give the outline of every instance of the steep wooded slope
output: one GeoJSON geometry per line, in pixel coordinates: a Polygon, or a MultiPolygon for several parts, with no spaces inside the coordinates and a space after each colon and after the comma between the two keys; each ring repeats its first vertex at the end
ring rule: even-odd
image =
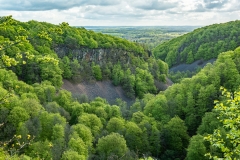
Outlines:
{"type": "Polygon", "coordinates": [[[114,85],[121,85],[125,91],[127,96],[132,98],[137,97],[142,98],[144,93],[156,93],[157,89],[154,84],[154,80],[166,82],[166,75],[168,71],[168,67],[166,63],[160,60],[156,60],[149,56],[149,52],[140,45],[123,39],[86,30],[85,28],[78,28],[72,27],[64,22],[59,25],[55,25],[44,22],[38,22],[33,20],[28,22],[20,22],[13,19],[10,17],[0,17],[0,42],[3,46],[0,65],[12,70],[17,74],[20,79],[30,84],[46,80],[51,82],[55,86],[60,87],[62,84],[62,78],[71,79],[78,82],[89,81],[112,80],[114,85]],[[13,61],[19,56],[19,61],[13,61]],[[25,41],[19,42],[20,39],[25,41]],[[9,60],[6,61],[6,56],[9,60]]]}
{"type": "Polygon", "coordinates": [[[168,63],[169,67],[179,64],[184,63],[191,63],[197,60],[203,59],[204,60],[208,60],[212,58],[216,58],[220,52],[224,52],[229,50],[233,50],[240,45],[240,21],[238,20],[219,24],[215,24],[197,29],[189,33],[179,37],[175,38],[156,47],[153,51],[156,58],[163,60],[168,63]]]}

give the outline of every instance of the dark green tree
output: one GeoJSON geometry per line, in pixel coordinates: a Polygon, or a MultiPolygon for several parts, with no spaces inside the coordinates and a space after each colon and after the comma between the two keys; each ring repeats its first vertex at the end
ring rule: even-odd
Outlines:
{"type": "Polygon", "coordinates": [[[102,74],[101,69],[99,65],[95,65],[93,62],[92,66],[92,70],[93,74],[97,81],[98,79],[98,81],[102,80],[102,74]]]}
{"type": "Polygon", "coordinates": [[[162,133],[162,148],[164,149],[163,152],[162,158],[167,159],[177,159],[175,158],[183,159],[186,155],[186,149],[188,146],[189,141],[189,137],[187,133],[187,128],[185,125],[183,120],[182,120],[178,117],[174,117],[165,125],[163,130],[162,133]]]}
{"type": "Polygon", "coordinates": [[[203,136],[199,135],[194,135],[196,136],[191,137],[190,142],[188,147],[187,152],[186,160],[206,160],[209,159],[205,156],[206,152],[206,148],[204,144],[204,141],[203,136]]]}

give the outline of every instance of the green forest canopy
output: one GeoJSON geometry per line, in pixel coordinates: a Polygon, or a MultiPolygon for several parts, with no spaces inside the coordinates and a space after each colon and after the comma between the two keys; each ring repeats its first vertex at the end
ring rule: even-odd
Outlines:
{"type": "MultiPolygon", "coordinates": [[[[207,159],[206,154],[215,157],[222,158],[226,157],[237,158],[239,143],[236,138],[229,142],[224,136],[230,137],[238,136],[234,129],[239,126],[238,121],[219,121],[216,117],[223,119],[230,115],[234,115],[233,111],[239,113],[239,95],[240,75],[240,48],[230,51],[220,53],[214,64],[209,64],[193,77],[181,81],[156,95],[152,94],[139,92],[143,99],[137,99],[133,105],[128,108],[124,102],[120,100],[114,105],[110,105],[106,100],[99,97],[87,103],[81,103],[72,97],[70,92],[60,89],[53,80],[60,81],[54,76],[39,74],[39,79],[28,84],[22,80],[18,73],[24,64],[34,63],[35,67],[42,65],[46,68],[56,67],[51,74],[61,70],[55,60],[59,60],[52,50],[52,54],[46,57],[35,50],[29,41],[21,41],[15,45],[16,40],[3,37],[1,55],[9,56],[1,62],[0,77],[0,158],[5,159],[78,159],[134,159],[145,158],[150,156],[159,159],[207,159]],[[14,55],[9,54],[6,50],[9,43],[11,47],[18,45],[29,46],[20,52],[24,56],[18,58],[14,55]],[[203,139],[209,140],[209,135],[214,141],[207,143],[203,139]],[[229,106],[230,110],[226,110],[228,114],[221,114],[229,106]],[[223,136],[223,143],[218,141],[223,136]],[[219,90],[222,85],[225,89],[219,90]],[[45,75],[48,79],[43,79],[45,75]]],[[[142,91],[142,85],[152,90],[149,71],[136,67],[136,75],[128,70],[126,72],[137,78],[138,87],[141,87],[136,91],[142,91]],[[140,81],[143,76],[148,81],[140,81]]],[[[43,34],[42,38],[50,40],[47,34],[43,34]]],[[[147,62],[151,65],[152,59],[147,62]]],[[[116,71],[121,65],[115,67],[116,71]]],[[[97,66],[94,71],[98,72],[97,66]]]]}
{"type": "Polygon", "coordinates": [[[79,81],[91,81],[111,79],[114,85],[121,85],[125,91],[127,96],[131,98],[139,97],[142,98],[143,94],[149,92],[156,93],[157,89],[154,83],[154,80],[165,82],[168,69],[166,62],[149,57],[148,51],[144,49],[141,45],[119,38],[89,31],[83,28],[75,28],[70,26],[64,22],[59,25],[55,25],[44,22],[38,22],[33,20],[28,22],[20,22],[15,20],[10,17],[2,17],[0,20],[1,24],[0,28],[1,58],[1,66],[5,67],[14,71],[20,79],[30,84],[47,80],[57,87],[61,87],[62,83],[62,78],[79,81]],[[141,84],[146,84],[146,87],[137,87],[141,84]],[[101,54],[106,54],[104,58],[101,59],[101,54]]]}
{"type": "Polygon", "coordinates": [[[200,28],[196,29],[192,32],[186,34],[163,43],[156,47],[153,51],[154,56],[168,63],[169,67],[179,64],[184,63],[191,63],[197,60],[203,59],[204,60],[208,60],[212,58],[216,58],[219,53],[228,51],[229,50],[233,50],[240,45],[240,38],[239,40],[240,32],[240,20],[235,20],[237,21],[233,21],[225,23],[215,24],[200,28]]]}
{"type": "MultiPolygon", "coordinates": [[[[221,86],[228,88],[232,95],[236,89],[237,91],[240,82],[236,82],[235,78],[239,79],[238,61],[240,53],[239,49],[220,54],[216,64],[207,66],[195,76],[191,79],[187,79],[178,84],[174,85],[167,90],[157,95],[145,95],[143,100],[136,101],[128,110],[123,102],[118,105],[110,105],[103,99],[97,98],[89,103],[79,103],[71,97],[71,93],[64,90],[57,91],[56,88],[46,81],[41,84],[37,83],[30,85],[18,80],[17,76],[11,71],[4,69],[0,69],[1,79],[1,105],[1,130],[2,156],[38,157],[48,159],[52,158],[57,159],[69,157],[82,157],[82,159],[100,157],[102,158],[124,156],[126,160],[130,157],[135,158],[147,153],[153,157],[166,159],[167,158],[173,159],[174,158],[184,159],[186,155],[190,156],[191,154],[186,152],[190,138],[197,134],[204,135],[208,133],[211,134],[215,128],[219,125],[217,117],[218,111],[211,112],[213,108],[215,99],[221,100],[222,98],[218,88],[221,86]],[[116,144],[127,146],[127,149],[119,150],[111,148],[104,148],[105,145],[112,143],[111,137],[117,140],[116,144]],[[25,149],[18,150],[24,143],[31,143],[23,148],[25,149]],[[229,66],[232,66],[229,73],[229,66]],[[7,150],[11,151],[6,154],[7,150]]],[[[200,137],[199,141],[203,144],[204,152],[200,153],[199,157],[203,157],[205,153],[210,152],[209,146],[203,143],[203,138],[200,137]]],[[[223,155],[222,151],[217,150],[211,154],[223,155]]],[[[189,152],[196,149],[188,148],[189,152]]]]}

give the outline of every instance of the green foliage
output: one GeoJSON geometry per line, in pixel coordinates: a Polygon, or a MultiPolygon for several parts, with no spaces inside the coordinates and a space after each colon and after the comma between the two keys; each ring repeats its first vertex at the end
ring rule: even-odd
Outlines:
{"type": "Polygon", "coordinates": [[[236,20],[238,21],[233,21],[225,23],[211,25],[196,29],[194,31],[181,36],[170,40],[159,45],[154,49],[153,48],[153,53],[155,57],[165,61],[170,67],[177,64],[186,63],[191,63],[194,61],[202,59],[208,60],[212,58],[215,58],[222,52],[235,49],[236,47],[240,45],[240,41],[236,37],[238,36],[239,28],[240,21],[236,20]]]}
{"type": "Polygon", "coordinates": [[[187,128],[185,125],[183,120],[182,120],[178,117],[174,117],[164,126],[163,133],[163,139],[165,140],[162,145],[165,150],[164,154],[161,156],[165,159],[169,158],[173,159],[178,158],[182,159],[186,154],[185,149],[187,148],[189,139],[189,135],[187,133],[187,128]]]}
{"type": "Polygon", "coordinates": [[[239,50],[238,48],[233,51],[225,52],[221,54],[213,65],[211,64],[206,65],[200,72],[191,78],[187,78],[182,80],[179,84],[175,84],[170,87],[165,91],[163,93],[167,100],[167,105],[163,109],[164,113],[166,113],[172,117],[177,115],[184,120],[188,128],[189,135],[194,135],[196,132],[198,127],[201,123],[201,120],[205,113],[206,112],[210,112],[212,109],[214,104],[213,103],[214,99],[219,99],[219,87],[222,86],[226,87],[234,92],[239,84],[239,64],[237,60],[239,54],[239,50]],[[230,65],[231,67],[227,69],[230,65]]]}
{"type": "Polygon", "coordinates": [[[139,97],[142,98],[144,93],[148,92],[156,93],[156,88],[154,84],[154,79],[165,82],[168,68],[163,61],[154,59],[144,46],[119,38],[89,31],[83,28],[70,27],[69,25],[55,25],[44,22],[38,22],[33,20],[28,22],[18,22],[10,17],[2,17],[0,32],[2,32],[0,39],[1,52],[2,66],[6,67],[14,71],[20,79],[30,84],[39,83],[44,81],[48,81],[57,88],[61,87],[62,83],[62,78],[71,79],[76,82],[100,80],[105,79],[111,79],[114,85],[121,85],[125,91],[127,96],[131,98],[139,97]],[[136,68],[142,68],[147,73],[146,77],[139,76],[135,79],[135,74],[139,69],[136,68]],[[148,65],[148,63],[154,63],[154,65],[148,65]],[[142,85],[147,85],[144,89],[142,85]],[[143,78],[143,82],[141,82],[141,78],[143,78]]]}
{"type": "Polygon", "coordinates": [[[72,74],[73,77],[77,77],[79,74],[79,70],[81,66],[80,65],[77,59],[73,59],[73,60],[70,64],[70,66],[72,74]]]}
{"type": "Polygon", "coordinates": [[[228,89],[232,92],[234,92],[238,87],[240,83],[239,71],[237,66],[239,66],[239,64],[235,62],[234,61],[235,57],[235,53],[237,56],[239,53],[237,48],[235,51],[230,51],[221,53],[221,57],[220,55],[217,62],[218,64],[218,68],[217,72],[221,73],[220,74],[220,79],[223,83],[222,86],[228,89]]]}
{"type": "Polygon", "coordinates": [[[53,130],[55,125],[60,125],[64,128],[66,124],[66,119],[63,117],[59,115],[61,114],[55,113],[47,113],[46,111],[41,113],[39,118],[41,123],[42,132],[41,133],[41,139],[47,139],[51,140],[53,137],[53,130]]]}
{"type": "Polygon", "coordinates": [[[11,111],[8,117],[8,121],[14,125],[16,127],[18,126],[20,122],[24,122],[24,121],[28,120],[29,116],[30,117],[26,110],[24,108],[18,107],[14,107],[11,111]]]}
{"type": "Polygon", "coordinates": [[[190,70],[180,72],[180,71],[175,72],[171,71],[169,72],[168,77],[173,83],[180,83],[182,79],[183,80],[185,78],[191,78],[198,73],[201,69],[200,68],[195,71],[190,72],[192,71],[188,71],[190,70]]]}
{"type": "Polygon", "coordinates": [[[219,125],[220,127],[220,123],[217,118],[218,114],[215,112],[206,112],[203,118],[202,117],[202,122],[200,126],[198,127],[197,132],[197,133],[202,135],[207,133],[208,134],[212,134],[215,128],[216,129],[219,125]]]}
{"type": "Polygon", "coordinates": [[[65,148],[64,148],[66,144],[65,143],[64,127],[62,125],[58,124],[57,124],[53,126],[53,131],[52,138],[51,136],[53,146],[52,147],[52,153],[53,159],[60,159],[63,151],[64,151],[65,148]]]}
{"type": "Polygon", "coordinates": [[[206,141],[210,142],[211,147],[220,149],[223,154],[222,156],[215,155],[215,154],[210,152],[210,153],[205,154],[208,156],[212,159],[217,159],[221,158],[226,159],[239,159],[240,151],[239,147],[240,143],[239,138],[239,115],[240,111],[239,109],[240,93],[238,92],[228,92],[225,88],[221,88],[224,99],[221,101],[215,101],[216,106],[215,104],[214,111],[215,109],[218,114],[217,120],[218,119],[222,124],[223,129],[224,127],[224,132],[222,131],[220,127],[214,130],[214,132],[204,137],[206,141]]]}
{"type": "Polygon", "coordinates": [[[0,31],[1,35],[0,40],[0,57],[2,61],[0,64],[0,66],[1,68],[5,66],[7,67],[14,66],[21,62],[25,62],[23,61],[21,61],[22,56],[19,52],[20,50],[15,46],[12,45],[22,45],[28,42],[26,34],[26,30],[24,29],[20,26],[18,26],[18,22],[16,20],[12,19],[12,16],[7,16],[5,17],[1,17],[0,22],[0,31]],[[12,27],[14,26],[17,26],[17,28],[12,27]],[[8,55],[9,51],[11,55],[8,55]],[[17,54],[17,55],[15,58],[14,56],[17,54]],[[8,31],[7,29],[8,27],[8,31]]]}
{"type": "Polygon", "coordinates": [[[52,84],[46,81],[42,82],[41,84],[37,83],[36,83],[32,86],[34,86],[34,91],[36,94],[41,104],[45,104],[44,103],[53,101],[53,100],[55,97],[56,92],[56,88],[55,87],[51,85],[52,84]]]}
{"type": "Polygon", "coordinates": [[[138,98],[143,98],[143,96],[144,94],[149,92],[150,93],[156,93],[156,88],[154,84],[154,79],[152,75],[148,72],[145,70],[138,68],[136,68],[136,72],[135,77],[136,77],[135,88],[136,95],[140,97],[138,98]]]}
{"type": "MultiPolygon", "coordinates": [[[[59,70],[58,63],[56,56],[43,54],[35,50],[33,42],[28,40],[33,38],[38,39],[43,42],[48,43],[52,40],[46,31],[36,31],[31,36],[31,32],[23,23],[13,20],[11,16],[1,17],[0,30],[1,34],[0,43],[0,57],[2,61],[0,65],[1,69],[3,67],[10,68],[15,71],[18,75],[28,83],[32,83],[39,82],[43,80],[50,80],[56,86],[61,87],[61,71],[59,70]],[[50,65],[51,63],[51,66],[45,67],[43,68],[44,63],[50,65]],[[52,68],[50,73],[49,68],[50,67],[52,68]],[[49,74],[52,76],[51,79],[49,74]]],[[[47,50],[50,51],[52,50],[47,50]]]]}
{"type": "Polygon", "coordinates": [[[24,108],[31,117],[36,116],[37,116],[37,114],[41,111],[43,111],[43,107],[41,106],[37,100],[38,99],[24,98],[21,103],[22,103],[21,107],[24,108]]]}
{"type": "Polygon", "coordinates": [[[87,146],[91,147],[92,145],[93,140],[93,136],[91,132],[91,129],[88,127],[82,124],[75,124],[77,125],[73,125],[72,128],[73,131],[71,132],[76,132],[78,135],[84,142],[87,146]]]}
{"type": "Polygon", "coordinates": [[[71,105],[72,97],[71,92],[64,90],[60,90],[57,97],[56,98],[57,103],[65,109],[65,110],[70,111],[71,111],[71,105]]]}
{"type": "Polygon", "coordinates": [[[114,64],[112,74],[113,84],[117,86],[118,85],[119,85],[124,75],[124,74],[121,68],[121,66],[119,63],[115,65],[114,64]]]}
{"type": "Polygon", "coordinates": [[[67,150],[69,151],[65,151],[62,156],[61,160],[69,160],[73,159],[84,160],[86,159],[86,157],[82,155],[79,155],[78,152],[71,150],[67,150]]]}
{"type": "Polygon", "coordinates": [[[73,73],[72,75],[72,72],[70,64],[70,59],[66,56],[64,56],[60,62],[60,67],[62,71],[63,69],[63,78],[64,78],[68,79],[72,77],[73,73]]]}
{"type": "Polygon", "coordinates": [[[95,136],[100,133],[100,129],[101,130],[103,126],[101,121],[100,118],[99,118],[94,114],[89,114],[86,113],[82,114],[80,117],[79,115],[78,122],[82,124],[83,124],[91,129],[93,135],[95,136]]]}
{"type": "Polygon", "coordinates": [[[165,96],[163,95],[157,95],[157,96],[149,101],[144,108],[144,114],[154,118],[159,121],[165,120],[166,122],[167,116],[166,118],[166,113],[164,113],[164,108],[168,107],[167,106],[167,100],[165,96]]]}
{"type": "Polygon", "coordinates": [[[98,80],[102,80],[102,74],[101,69],[99,65],[92,64],[92,71],[94,75],[95,79],[96,77],[96,80],[100,81],[98,80]]]}
{"type": "Polygon", "coordinates": [[[27,137],[24,141],[24,138],[20,135],[14,135],[9,141],[1,142],[0,140],[0,158],[6,157],[4,158],[8,159],[27,158],[28,160],[28,156],[25,157],[24,155],[20,156],[17,155],[21,152],[22,148],[23,149],[30,145],[31,145],[32,142],[34,138],[29,135],[27,135],[27,137]],[[5,156],[1,155],[1,153],[6,155],[5,156]]]}
{"type": "Polygon", "coordinates": [[[69,143],[68,141],[68,146],[69,150],[76,151],[79,155],[84,156],[85,160],[86,159],[88,155],[88,151],[86,146],[82,139],[79,137],[78,136],[70,138],[69,143]]]}
{"type": "Polygon", "coordinates": [[[107,129],[109,133],[113,132],[121,134],[123,134],[125,129],[125,123],[124,119],[119,118],[115,117],[114,117],[109,120],[107,125],[106,128],[107,129]]]}
{"type": "Polygon", "coordinates": [[[41,159],[51,159],[52,157],[51,149],[52,147],[52,143],[47,140],[43,141],[39,141],[35,142],[30,146],[29,150],[30,150],[28,154],[32,157],[37,157],[41,159]]]}
{"type": "Polygon", "coordinates": [[[127,69],[127,71],[125,71],[124,76],[122,81],[123,87],[123,88],[125,91],[127,96],[131,98],[134,98],[135,96],[135,89],[134,91],[135,87],[135,75],[132,74],[130,70],[131,69],[127,69]]]}
{"type": "MultiPolygon", "coordinates": [[[[42,22],[31,21],[23,23],[6,18],[0,18],[0,46],[5,48],[0,50],[1,60],[4,54],[9,57],[1,61],[0,80],[0,157],[6,159],[104,159],[135,159],[151,156],[158,159],[204,159],[203,155],[209,152],[212,157],[225,157],[229,156],[237,159],[239,154],[238,148],[238,121],[239,93],[235,92],[240,84],[240,48],[219,54],[218,58],[214,64],[209,64],[192,78],[182,79],[180,83],[174,85],[156,95],[157,91],[155,83],[160,81],[164,83],[168,70],[168,65],[164,62],[148,56],[144,48],[125,40],[89,31],[83,28],[71,28],[67,23],[63,23],[58,26],[42,22]],[[122,101],[118,100],[114,105],[110,105],[105,99],[98,97],[91,101],[74,98],[70,92],[59,88],[62,83],[62,77],[75,80],[78,78],[91,81],[111,78],[115,85],[122,85],[128,96],[133,98],[140,97],[130,107],[122,101]],[[14,35],[27,36],[28,41],[19,40],[18,44],[12,43],[18,41],[14,35]],[[223,91],[227,97],[220,95],[219,86],[225,86],[230,92],[223,91]],[[203,142],[202,135],[212,140],[208,142],[203,142]],[[215,99],[219,99],[214,110],[212,111],[215,99]],[[25,28],[23,32],[17,34],[18,28],[25,28]],[[86,59],[80,56],[77,52],[83,52],[86,59]],[[8,62],[11,58],[19,63],[8,62]],[[108,57],[106,61],[102,59],[107,53],[108,57]],[[16,139],[14,135],[20,135],[21,139],[16,139]],[[217,116],[222,121],[218,121],[217,116]],[[24,148],[19,148],[24,144],[24,148]]],[[[182,49],[189,55],[185,58],[189,63],[199,55],[187,49],[182,49]]],[[[206,44],[200,44],[201,54],[213,48],[206,49],[206,44]]],[[[166,59],[173,63],[175,57],[170,54],[166,59]]],[[[230,41],[229,45],[234,46],[238,42],[230,41]]],[[[174,55],[178,52],[168,51],[174,55]]],[[[224,41],[219,43],[225,47],[224,41]]]]}
{"type": "Polygon", "coordinates": [[[127,147],[128,145],[129,149],[134,150],[136,152],[141,152],[139,153],[143,152],[144,148],[143,147],[143,140],[142,142],[143,131],[137,126],[138,125],[132,122],[128,122],[126,125],[126,129],[125,138],[127,142],[127,147]]]}
{"type": "Polygon", "coordinates": [[[51,63],[46,62],[42,61],[44,62],[40,63],[41,74],[40,75],[43,80],[47,80],[51,82],[52,82],[53,85],[59,87],[61,86],[63,82],[62,83],[62,78],[61,76],[62,72],[60,68],[58,67],[60,66],[57,66],[51,63]]]}
{"type": "Polygon", "coordinates": [[[121,158],[126,154],[128,147],[127,149],[126,141],[123,136],[122,136],[117,133],[112,133],[104,137],[101,137],[98,141],[97,145],[97,149],[99,156],[103,159],[110,159],[108,158],[117,159],[121,158]]]}
{"type": "Polygon", "coordinates": [[[197,135],[193,136],[190,140],[189,147],[188,145],[186,160],[207,160],[207,157],[205,157],[206,149],[205,144],[204,146],[204,141],[203,136],[199,135],[197,135]]]}

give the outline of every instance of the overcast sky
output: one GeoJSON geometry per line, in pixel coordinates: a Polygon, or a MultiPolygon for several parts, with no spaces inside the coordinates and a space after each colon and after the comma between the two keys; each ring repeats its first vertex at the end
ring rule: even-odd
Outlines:
{"type": "Polygon", "coordinates": [[[169,26],[174,25],[174,26],[191,25],[203,26],[215,23],[220,23],[240,19],[240,0],[0,0],[0,16],[12,15],[16,19],[22,21],[27,21],[32,20],[43,21],[58,24],[62,22],[67,22],[73,26],[161,26],[165,25],[169,26]]]}

